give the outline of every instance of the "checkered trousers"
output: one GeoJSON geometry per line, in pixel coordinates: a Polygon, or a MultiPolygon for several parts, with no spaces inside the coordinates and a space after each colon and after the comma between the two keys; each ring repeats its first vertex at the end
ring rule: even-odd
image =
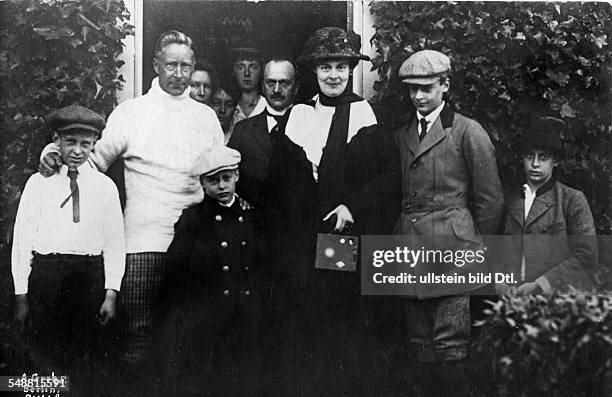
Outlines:
{"type": "Polygon", "coordinates": [[[121,323],[120,327],[124,338],[124,351],[123,360],[134,363],[141,362],[150,348],[152,343],[153,319],[153,304],[158,295],[160,286],[165,270],[165,253],[155,252],[128,254],[126,258],[126,270],[122,282],[121,291],[119,295],[119,302],[121,310],[121,323]]]}

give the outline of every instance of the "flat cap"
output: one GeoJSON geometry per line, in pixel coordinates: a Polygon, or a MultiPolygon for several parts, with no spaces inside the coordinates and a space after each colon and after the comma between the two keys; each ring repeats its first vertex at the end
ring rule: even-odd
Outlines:
{"type": "Polygon", "coordinates": [[[45,119],[49,127],[53,130],[59,132],[63,132],[71,130],[82,130],[91,131],[99,134],[104,129],[106,125],[104,117],[93,111],[85,107],[78,105],[72,105],[54,111],[47,115],[45,119]]]}
{"type": "Polygon", "coordinates": [[[360,53],[361,41],[360,36],[353,32],[348,32],[338,27],[324,27],[316,31],[309,37],[304,46],[303,52],[299,59],[299,62],[306,63],[324,59],[343,58],[348,59],[353,67],[356,65],[359,60],[369,60],[369,57],[360,53]]]}
{"type": "Polygon", "coordinates": [[[237,150],[224,146],[213,146],[199,155],[195,162],[193,171],[194,175],[198,175],[211,176],[221,171],[228,170],[237,169],[241,159],[241,155],[237,150]]]}
{"type": "Polygon", "coordinates": [[[250,60],[261,60],[262,56],[261,52],[259,49],[252,47],[237,47],[228,50],[229,59],[233,62],[239,60],[247,59],[250,60]]]}
{"type": "Polygon", "coordinates": [[[543,117],[534,121],[519,141],[519,150],[523,153],[536,149],[550,151],[557,159],[561,159],[564,154],[564,148],[560,136],[565,127],[565,123],[560,119],[552,117],[543,117]]]}
{"type": "Polygon", "coordinates": [[[404,83],[426,85],[431,84],[438,80],[443,74],[448,73],[451,69],[450,59],[442,53],[434,50],[424,50],[415,53],[403,62],[399,70],[399,77],[404,83]]]}

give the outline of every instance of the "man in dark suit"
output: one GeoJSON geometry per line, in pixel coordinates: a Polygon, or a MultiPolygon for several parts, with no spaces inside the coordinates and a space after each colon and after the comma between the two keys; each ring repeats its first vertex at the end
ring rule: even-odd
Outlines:
{"type": "Polygon", "coordinates": [[[227,146],[237,150],[241,153],[243,161],[240,167],[241,179],[237,192],[244,199],[256,206],[261,206],[261,186],[267,175],[269,162],[272,150],[272,139],[276,133],[284,134],[284,132],[298,87],[296,76],[296,69],[290,60],[281,57],[272,59],[265,64],[262,88],[267,103],[265,111],[257,115],[244,120],[237,124],[227,146]]]}

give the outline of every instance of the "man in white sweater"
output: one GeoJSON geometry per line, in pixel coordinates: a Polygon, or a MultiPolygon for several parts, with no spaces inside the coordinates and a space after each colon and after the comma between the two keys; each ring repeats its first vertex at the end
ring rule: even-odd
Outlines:
{"type": "MultiPolygon", "coordinates": [[[[195,159],[208,147],[223,144],[223,133],[214,110],[189,98],[189,82],[195,61],[191,38],[178,31],[168,31],[160,36],[155,49],[154,68],[158,75],[147,94],[121,103],[109,116],[107,125],[90,158],[100,171],[106,171],[120,156],[124,161],[126,200],[124,215],[126,246],[126,270],[119,298],[122,321],[120,327],[125,333],[123,360],[129,363],[139,363],[144,360],[152,342],[152,308],[165,268],[165,254],[174,236],[174,225],[185,208],[202,201],[204,195],[198,176],[191,173],[195,159]]],[[[55,170],[56,158],[53,146],[49,145],[41,157],[41,170],[55,170]]]]}

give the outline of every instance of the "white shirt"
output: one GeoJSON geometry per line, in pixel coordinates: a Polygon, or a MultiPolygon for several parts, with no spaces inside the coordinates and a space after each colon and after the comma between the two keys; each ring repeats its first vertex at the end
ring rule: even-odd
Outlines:
{"type": "Polygon", "coordinates": [[[79,190],[80,222],[73,223],[72,198],[63,207],[59,207],[71,193],[70,179],[67,175],[68,167],[63,165],[58,173],[48,178],[36,173],[29,178],[22,194],[15,223],[12,252],[12,270],[16,295],[28,293],[28,279],[31,271],[32,251],[42,254],[104,255],[105,288],[119,291],[125,267],[125,247],[123,219],[117,190],[113,182],[106,176],[85,163],[78,168],[77,182],[79,190]]]}
{"type": "Polygon", "coordinates": [[[443,102],[434,110],[426,116],[424,116],[420,113],[417,110],[417,120],[419,125],[419,129],[418,131],[419,135],[421,133],[420,128],[420,121],[424,118],[427,122],[427,128],[426,132],[429,132],[435,121],[439,116],[444,107],[445,103],[445,101],[441,101],[443,102]]]}
{"type": "MultiPolygon", "coordinates": [[[[526,221],[531,208],[536,197],[537,190],[532,191],[528,184],[523,184],[525,200],[524,201],[524,220],[526,221]]],[[[544,293],[549,294],[552,292],[552,287],[550,283],[544,276],[539,276],[535,281],[540,287],[544,293]]],[[[526,265],[524,253],[523,252],[521,263],[521,281],[524,281],[526,276],[526,265]]]]}
{"type": "Polygon", "coordinates": [[[271,132],[273,128],[277,125],[277,123],[276,119],[272,116],[270,115],[282,116],[286,113],[291,106],[288,107],[282,111],[278,111],[272,108],[268,105],[266,105],[265,109],[268,113],[267,117],[266,118],[267,120],[268,132],[271,132]]]}
{"type": "MultiPolygon", "coordinates": [[[[224,135],[216,114],[210,107],[189,98],[189,88],[181,96],[172,96],[161,89],[156,77],[148,94],[121,103],[110,115],[101,139],[96,143],[91,158],[100,171],[106,171],[117,158],[122,157],[125,162],[126,205],[124,211],[126,246],[127,253],[151,252],[166,252],[174,236],[174,225],[184,209],[202,201],[204,194],[198,176],[193,174],[193,165],[198,156],[210,146],[223,144],[224,135]]],[[[46,149],[41,156],[47,154],[46,149]]]]}
{"type": "Polygon", "coordinates": [[[267,105],[267,102],[263,96],[259,95],[257,103],[254,108],[252,112],[248,116],[244,113],[239,104],[235,107],[233,118],[233,125],[236,125],[240,121],[259,114],[265,110],[267,105]]]}
{"type": "MultiPolygon", "coordinates": [[[[329,106],[325,106],[321,104],[317,95],[315,98],[316,102],[314,107],[306,105],[295,105],[289,118],[286,130],[286,135],[295,143],[303,148],[309,161],[315,166],[313,170],[316,178],[316,168],[319,164],[322,156],[323,149],[326,145],[330,127],[336,108],[329,106]]],[[[361,128],[377,124],[375,115],[371,107],[366,100],[351,103],[347,142],[348,144],[361,128]]]]}

